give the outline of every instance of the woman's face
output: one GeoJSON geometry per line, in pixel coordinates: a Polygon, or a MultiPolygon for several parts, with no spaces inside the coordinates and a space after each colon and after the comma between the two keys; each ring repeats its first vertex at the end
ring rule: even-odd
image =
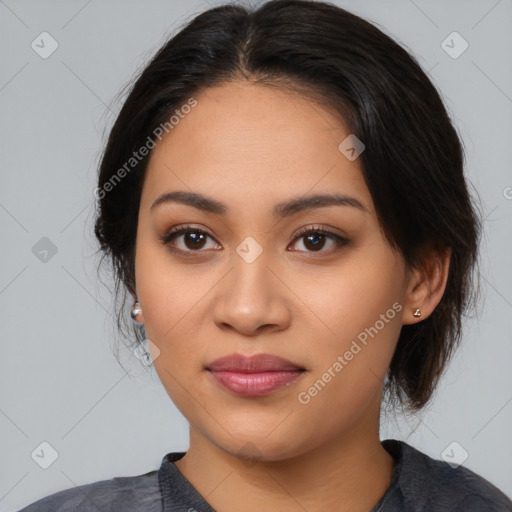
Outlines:
{"type": "Polygon", "coordinates": [[[179,120],[152,152],[141,198],[136,247],[136,289],[148,338],[159,350],[152,349],[155,368],[168,394],[190,424],[205,439],[233,455],[250,446],[265,460],[279,460],[302,454],[324,443],[366,435],[377,428],[382,386],[401,329],[409,275],[402,258],[389,247],[380,230],[371,197],[363,179],[358,159],[338,148],[350,133],[327,110],[290,92],[246,83],[232,83],[208,89],[195,97],[195,107],[182,109],[179,120]],[[287,359],[305,372],[281,373],[289,382],[271,391],[261,386],[248,387],[254,376],[223,374],[233,389],[222,386],[209,368],[214,360],[233,354],[245,355],[268,354],[287,359]],[[207,198],[192,205],[170,200],[151,207],[161,195],[178,191],[207,198]],[[353,197],[345,204],[324,204],[319,207],[303,201],[315,195],[353,197]],[[162,242],[171,227],[190,229],[162,242]],[[276,209],[277,205],[292,202],[291,206],[276,209]],[[210,200],[216,207],[207,211],[210,200]]]}

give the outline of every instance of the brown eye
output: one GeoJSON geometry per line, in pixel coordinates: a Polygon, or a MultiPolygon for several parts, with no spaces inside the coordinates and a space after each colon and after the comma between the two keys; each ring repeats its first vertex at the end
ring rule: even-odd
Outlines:
{"type": "Polygon", "coordinates": [[[199,252],[199,250],[204,248],[208,239],[211,238],[208,233],[200,229],[188,226],[184,226],[171,229],[161,240],[164,245],[169,245],[184,252],[199,252]],[[182,243],[180,248],[176,242],[182,236],[182,243]]]}
{"type": "Polygon", "coordinates": [[[310,249],[315,251],[321,249],[325,246],[326,240],[326,236],[322,233],[311,233],[304,238],[304,244],[306,248],[310,249]]]}
{"type": "Polygon", "coordinates": [[[321,228],[310,228],[301,232],[295,239],[296,240],[302,239],[306,252],[330,252],[330,250],[321,251],[327,245],[330,240],[331,250],[335,250],[348,244],[348,240],[336,234],[321,228]]]}
{"type": "Polygon", "coordinates": [[[206,239],[206,235],[202,233],[194,232],[189,231],[183,234],[184,238],[183,239],[186,246],[191,249],[199,249],[203,247],[206,239]]]}

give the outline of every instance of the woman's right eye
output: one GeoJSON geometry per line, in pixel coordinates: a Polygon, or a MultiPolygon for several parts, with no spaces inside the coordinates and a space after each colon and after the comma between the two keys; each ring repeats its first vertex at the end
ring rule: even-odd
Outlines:
{"type": "Polygon", "coordinates": [[[161,239],[161,241],[164,245],[169,246],[183,252],[203,252],[199,250],[204,248],[207,238],[212,238],[206,231],[190,226],[174,227],[166,233],[161,239]],[[181,244],[175,242],[182,237],[181,244]]]}

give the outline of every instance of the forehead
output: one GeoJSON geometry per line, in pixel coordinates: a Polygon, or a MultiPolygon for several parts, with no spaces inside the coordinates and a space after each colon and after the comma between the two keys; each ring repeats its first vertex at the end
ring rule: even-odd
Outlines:
{"type": "Polygon", "coordinates": [[[198,102],[187,114],[182,114],[179,121],[153,150],[148,166],[143,195],[146,202],[165,191],[188,189],[213,195],[228,204],[246,209],[278,202],[298,194],[321,193],[337,193],[355,196],[371,211],[372,201],[357,160],[350,161],[339,151],[338,146],[350,133],[338,115],[298,94],[287,90],[246,83],[230,83],[204,90],[193,98],[198,102]]]}

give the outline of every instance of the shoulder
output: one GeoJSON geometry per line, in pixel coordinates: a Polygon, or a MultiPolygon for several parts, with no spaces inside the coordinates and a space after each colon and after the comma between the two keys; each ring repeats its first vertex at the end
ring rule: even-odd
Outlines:
{"type": "MultiPolygon", "coordinates": [[[[412,505],[412,510],[447,511],[482,512],[512,512],[512,501],[500,490],[486,479],[464,466],[453,467],[446,462],[431,457],[404,442],[390,440],[401,445],[401,454],[402,466],[399,484],[405,501],[412,505]]],[[[395,449],[399,449],[397,444],[395,449]]]]}
{"type": "Polygon", "coordinates": [[[119,477],[95,482],[63,490],[45,497],[23,508],[18,512],[88,512],[121,511],[125,512],[144,510],[148,512],[161,512],[161,499],[158,481],[158,472],[155,470],[139,476],[119,477]]]}

